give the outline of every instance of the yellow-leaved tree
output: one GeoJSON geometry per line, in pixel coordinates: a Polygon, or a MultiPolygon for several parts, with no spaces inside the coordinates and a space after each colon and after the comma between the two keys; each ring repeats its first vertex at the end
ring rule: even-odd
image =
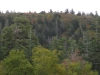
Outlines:
{"type": "Polygon", "coordinates": [[[33,56],[32,54],[32,60],[34,67],[34,74],[37,75],[65,75],[65,70],[63,66],[64,65],[58,64],[59,59],[58,58],[58,54],[56,50],[52,51],[51,51],[40,46],[37,46],[39,47],[35,47],[32,51],[33,56]]]}
{"type": "Polygon", "coordinates": [[[12,50],[8,53],[10,54],[5,58],[3,59],[5,60],[1,61],[0,66],[0,75],[34,75],[33,72],[33,67],[30,63],[26,58],[24,52],[22,51],[16,50],[18,51],[14,50],[12,50]]]}

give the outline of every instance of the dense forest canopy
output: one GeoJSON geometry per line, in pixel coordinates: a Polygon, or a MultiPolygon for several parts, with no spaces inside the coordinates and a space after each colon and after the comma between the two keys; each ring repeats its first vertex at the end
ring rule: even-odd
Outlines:
{"type": "Polygon", "coordinates": [[[51,9],[47,14],[44,10],[39,13],[34,12],[33,14],[32,12],[26,13],[10,12],[8,11],[5,13],[0,12],[0,75],[100,75],[100,37],[100,17],[96,11],[96,14],[91,13],[87,14],[83,12],[79,12],[75,14],[75,12],[73,9],[69,11],[70,10],[66,9],[65,12],[53,12],[51,9]]]}

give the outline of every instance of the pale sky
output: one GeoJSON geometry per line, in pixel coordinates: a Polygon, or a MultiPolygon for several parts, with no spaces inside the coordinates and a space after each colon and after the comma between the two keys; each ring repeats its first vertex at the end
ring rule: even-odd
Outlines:
{"type": "Polygon", "coordinates": [[[31,11],[32,12],[36,11],[37,12],[44,11],[48,12],[51,8],[53,11],[65,11],[66,7],[67,8],[70,10],[73,8],[76,13],[79,11],[82,11],[80,12],[84,11],[86,13],[92,12],[95,13],[95,11],[98,11],[99,15],[100,13],[100,0],[0,0],[0,11],[1,11],[5,12],[6,10],[13,11],[15,10],[17,12],[27,12],[31,11]]]}

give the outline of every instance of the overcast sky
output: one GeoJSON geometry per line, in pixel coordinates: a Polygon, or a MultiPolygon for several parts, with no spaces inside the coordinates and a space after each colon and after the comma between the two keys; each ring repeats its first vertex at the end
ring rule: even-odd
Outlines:
{"type": "Polygon", "coordinates": [[[31,11],[32,12],[36,11],[37,12],[44,11],[48,12],[51,8],[53,11],[65,11],[66,7],[67,8],[70,10],[73,8],[76,13],[79,11],[82,11],[80,12],[84,11],[86,13],[92,12],[95,13],[95,11],[98,11],[99,15],[100,13],[100,0],[0,0],[0,10],[4,12],[7,10],[12,11],[16,10],[14,11],[19,12],[27,12],[31,11]]]}

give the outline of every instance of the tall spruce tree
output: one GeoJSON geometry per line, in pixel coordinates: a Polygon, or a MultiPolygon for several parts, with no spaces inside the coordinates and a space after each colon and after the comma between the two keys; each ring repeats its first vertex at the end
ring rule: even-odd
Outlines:
{"type": "Polygon", "coordinates": [[[30,24],[29,19],[28,19],[25,17],[15,17],[13,21],[15,23],[13,25],[9,26],[7,26],[2,30],[1,35],[1,39],[0,44],[2,45],[1,48],[1,52],[0,50],[2,57],[0,57],[0,59],[1,59],[8,55],[9,51],[12,49],[21,50],[25,50],[26,55],[29,57],[31,54],[31,49],[36,46],[38,45],[38,38],[37,40],[36,36],[34,36],[31,25],[30,24]]]}

